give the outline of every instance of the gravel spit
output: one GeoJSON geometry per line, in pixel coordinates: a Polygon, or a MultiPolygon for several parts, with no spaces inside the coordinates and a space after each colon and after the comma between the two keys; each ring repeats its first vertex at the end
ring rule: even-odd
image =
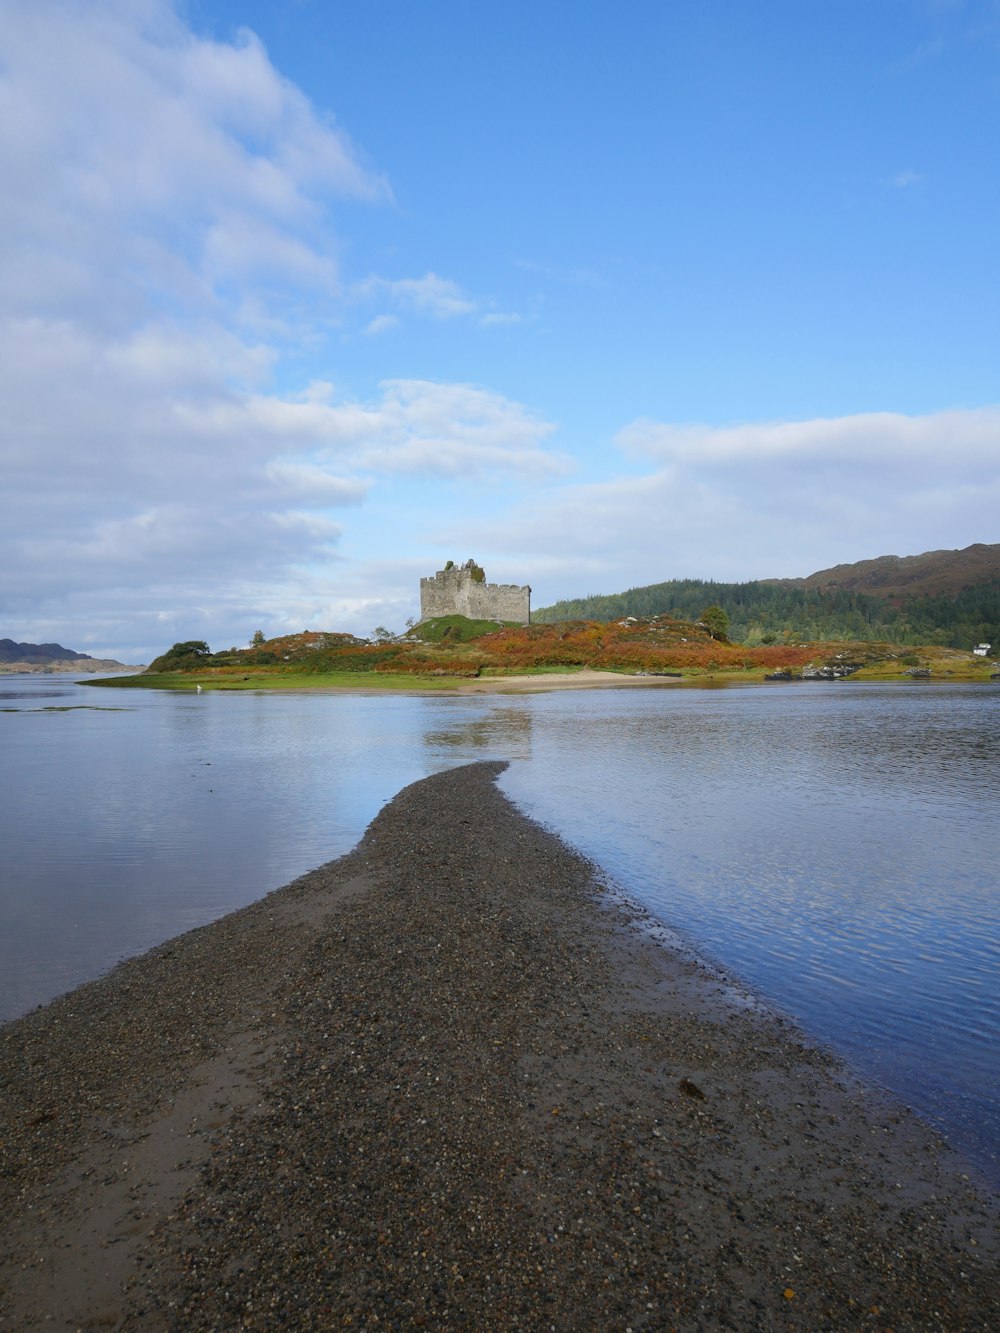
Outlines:
{"type": "Polygon", "coordinates": [[[489,761],[452,770],[407,787],[376,818],[355,850],[241,911],[172,941],[0,1030],[0,1327],[7,1329],[238,1330],[309,1329],[686,1330],[998,1330],[1000,1326],[996,1201],[922,1121],[860,1084],[784,1019],[743,1003],[706,969],[649,938],[581,856],[517,811],[493,783],[505,764],[489,761]]]}

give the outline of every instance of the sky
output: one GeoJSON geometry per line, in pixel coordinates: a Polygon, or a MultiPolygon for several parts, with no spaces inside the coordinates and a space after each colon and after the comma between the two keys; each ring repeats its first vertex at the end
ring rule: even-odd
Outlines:
{"type": "Polygon", "coordinates": [[[735,580],[802,575],[843,562],[1000,541],[1000,8],[999,0],[578,0],[426,0],[0,0],[0,635],[138,663],[187,638],[221,649],[296,630],[396,631],[419,612],[419,577],[474,556],[491,581],[532,585],[532,605],[676,578],[735,580]]]}

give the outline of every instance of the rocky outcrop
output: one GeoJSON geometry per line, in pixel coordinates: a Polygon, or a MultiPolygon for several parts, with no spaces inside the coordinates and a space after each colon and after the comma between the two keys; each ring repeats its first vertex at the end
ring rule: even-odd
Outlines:
{"type": "Polygon", "coordinates": [[[810,663],[803,667],[801,673],[801,678],[807,680],[833,680],[846,678],[858,671],[865,664],[861,662],[836,661],[823,664],[810,663]]]}

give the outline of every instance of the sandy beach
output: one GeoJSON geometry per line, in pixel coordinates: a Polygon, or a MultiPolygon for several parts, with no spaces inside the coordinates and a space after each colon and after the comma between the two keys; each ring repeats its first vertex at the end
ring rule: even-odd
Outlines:
{"type": "MultiPolygon", "coordinates": [[[[328,684],[302,687],[312,693],[335,694],[345,693],[382,695],[389,694],[425,694],[436,698],[444,694],[493,694],[514,693],[519,694],[570,690],[650,688],[681,685],[685,681],[681,675],[626,674],[622,672],[585,668],[575,671],[556,671],[524,674],[444,677],[435,681],[432,689],[417,675],[406,688],[364,685],[354,681],[345,685],[328,684]]],[[[295,686],[282,686],[291,691],[295,686]]]]}
{"type": "Polygon", "coordinates": [[[503,676],[488,676],[468,679],[457,685],[461,693],[519,692],[605,688],[636,688],[675,685],[682,681],[680,676],[662,676],[633,674],[586,668],[573,672],[558,672],[503,676]]]}
{"type": "Polygon", "coordinates": [[[493,782],[503,763],[460,767],[405,788],[375,819],[356,849],[237,913],[180,937],[0,1030],[0,1329],[363,1329],[994,1330],[1000,1326],[999,1203],[925,1123],[856,1080],[787,1021],[748,1000],[696,961],[663,947],[578,854],[513,808],[493,782]]]}

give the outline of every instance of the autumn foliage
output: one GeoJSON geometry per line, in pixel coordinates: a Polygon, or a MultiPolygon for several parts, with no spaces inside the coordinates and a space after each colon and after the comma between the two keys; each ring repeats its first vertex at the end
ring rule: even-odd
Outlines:
{"type": "Polygon", "coordinates": [[[543,666],[586,666],[598,669],[656,672],[661,671],[735,670],[758,668],[798,667],[810,661],[816,650],[805,646],[777,646],[750,648],[718,642],[703,626],[662,616],[646,620],[628,619],[616,622],[573,621],[500,630],[477,640],[476,648],[493,658],[496,665],[522,669],[543,666]]]}
{"type": "MultiPolygon", "coordinates": [[[[163,666],[159,670],[212,670],[224,675],[262,669],[270,673],[313,674],[370,672],[423,676],[470,676],[586,667],[630,673],[669,674],[789,670],[794,672],[845,645],[791,644],[749,647],[714,638],[705,624],[661,615],[645,619],[630,617],[608,623],[586,620],[507,627],[477,634],[478,626],[469,621],[468,634],[447,634],[429,642],[420,637],[420,627],[397,639],[390,635],[373,643],[344,633],[310,631],[258,641],[250,647],[218,653],[199,652],[196,659],[163,666]]],[[[891,645],[863,645],[869,650],[879,647],[892,657],[891,645]]]]}

